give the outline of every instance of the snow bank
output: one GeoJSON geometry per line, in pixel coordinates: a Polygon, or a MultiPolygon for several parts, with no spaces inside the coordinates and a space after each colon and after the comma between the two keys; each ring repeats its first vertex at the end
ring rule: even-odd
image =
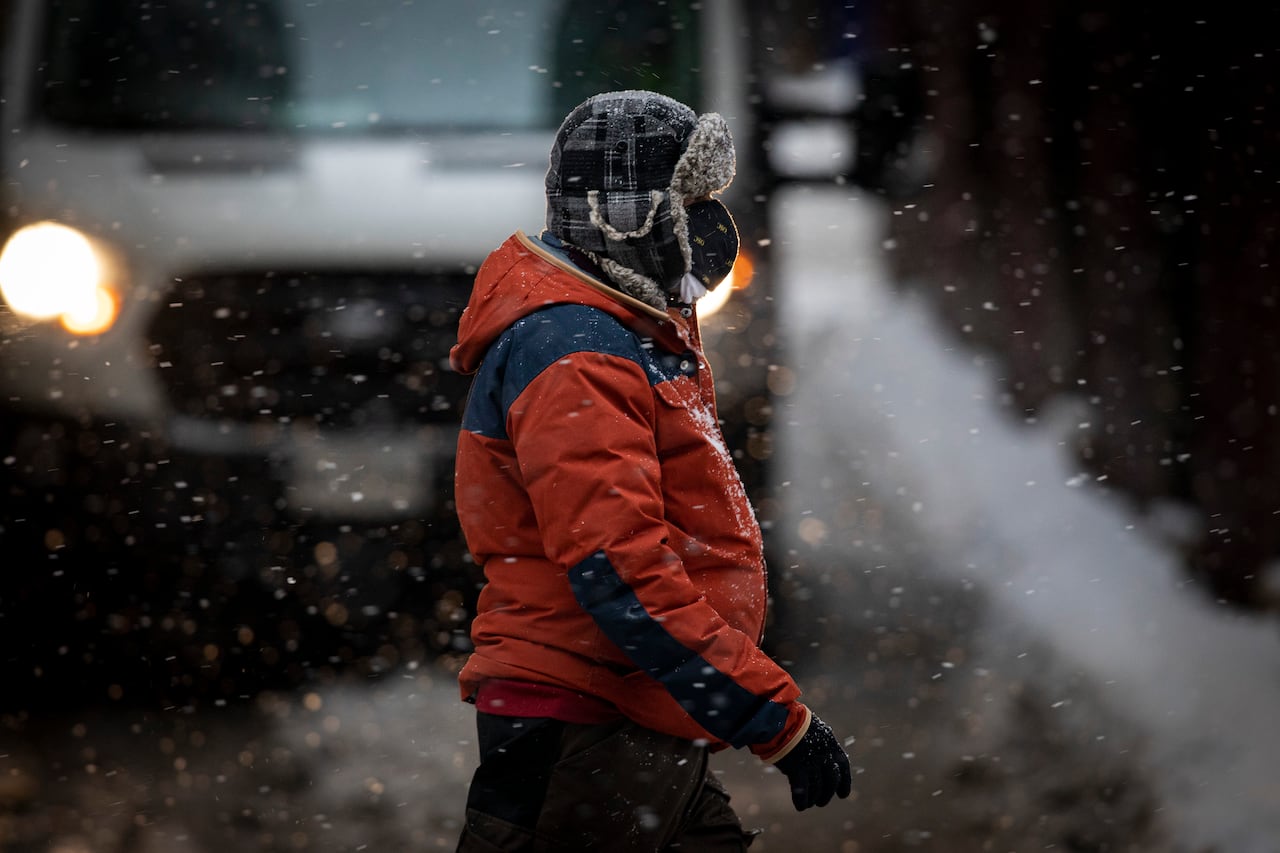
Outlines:
{"type": "MultiPolygon", "coordinates": [[[[877,202],[857,200],[849,190],[800,190],[777,198],[774,217],[788,335],[813,363],[796,365],[807,387],[795,401],[779,467],[793,477],[820,474],[824,461],[807,457],[839,440],[858,451],[860,476],[881,500],[911,518],[940,575],[977,583],[992,602],[978,636],[986,657],[1012,667],[1022,648],[1006,646],[1009,636],[1023,636],[1052,651],[1055,661],[1044,672],[1080,671],[1106,705],[1142,733],[1169,834],[1193,850],[1209,848],[1242,853],[1275,853],[1280,835],[1280,741],[1272,734],[1280,707],[1280,640],[1274,623],[1217,606],[1184,580],[1172,545],[1126,503],[1077,467],[1064,447],[1072,429],[1077,429],[1084,409],[1065,404],[1034,425],[1017,422],[997,404],[995,379],[980,354],[952,344],[917,296],[894,293],[885,279],[877,202]]],[[[1051,697],[1059,685],[1040,685],[1051,697]]]]}

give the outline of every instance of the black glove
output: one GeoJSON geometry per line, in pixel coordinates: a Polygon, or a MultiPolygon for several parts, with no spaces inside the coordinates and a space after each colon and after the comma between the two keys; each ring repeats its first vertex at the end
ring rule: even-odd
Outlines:
{"type": "Polygon", "coordinates": [[[835,794],[843,799],[850,795],[852,778],[848,756],[830,726],[813,714],[808,730],[796,746],[774,764],[788,777],[794,806],[799,812],[813,805],[825,806],[835,794]]]}

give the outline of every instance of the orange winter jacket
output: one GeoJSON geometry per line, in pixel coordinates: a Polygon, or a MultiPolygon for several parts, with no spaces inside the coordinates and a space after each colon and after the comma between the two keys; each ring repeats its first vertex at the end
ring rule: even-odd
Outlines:
{"type": "Polygon", "coordinates": [[[475,650],[459,676],[463,698],[472,698],[485,679],[513,679],[551,685],[600,698],[639,724],[673,735],[750,749],[770,762],[784,755],[804,733],[810,717],[790,676],[759,649],[766,609],[766,581],[760,531],[718,426],[712,382],[694,319],[673,308],[665,313],[614,290],[573,265],[556,243],[514,234],[480,268],[450,359],[456,371],[475,373],[458,443],[455,501],[466,541],[486,576],[472,630],[475,650]]]}

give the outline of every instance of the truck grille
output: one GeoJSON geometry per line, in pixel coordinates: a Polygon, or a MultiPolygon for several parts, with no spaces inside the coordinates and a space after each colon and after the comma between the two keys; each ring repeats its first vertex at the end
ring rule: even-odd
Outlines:
{"type": "Polygon", "coordinates": [[[176,415],[225,421],[288,423],[308,421],[327,428],[363,428],[409,423],[457,422],[469,381],[448,369],[447,357],[471,286],[470,275],[306,272],[207,275],[180,280],[147,331],[152,361],[176,415]]]}

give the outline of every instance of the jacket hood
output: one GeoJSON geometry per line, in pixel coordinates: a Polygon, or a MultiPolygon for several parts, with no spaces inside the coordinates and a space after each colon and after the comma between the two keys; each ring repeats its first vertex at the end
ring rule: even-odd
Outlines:
{"type": "Polygon", "coordinates": [[[468,304],[460,318],[457,344],[450,350],[450,365],[456,371],[466,374],[474,373],[492,343],[513,323],[525,316],[552,305],[566,303],[586,305],[605,311],[641,334],[653,338],[665,348],[680,351],[689,346],[689,325],[675,312],[667,313],[618,291],[595,279],[541,241],[517,232],[486,258],[478,272],[468,304]]]}

